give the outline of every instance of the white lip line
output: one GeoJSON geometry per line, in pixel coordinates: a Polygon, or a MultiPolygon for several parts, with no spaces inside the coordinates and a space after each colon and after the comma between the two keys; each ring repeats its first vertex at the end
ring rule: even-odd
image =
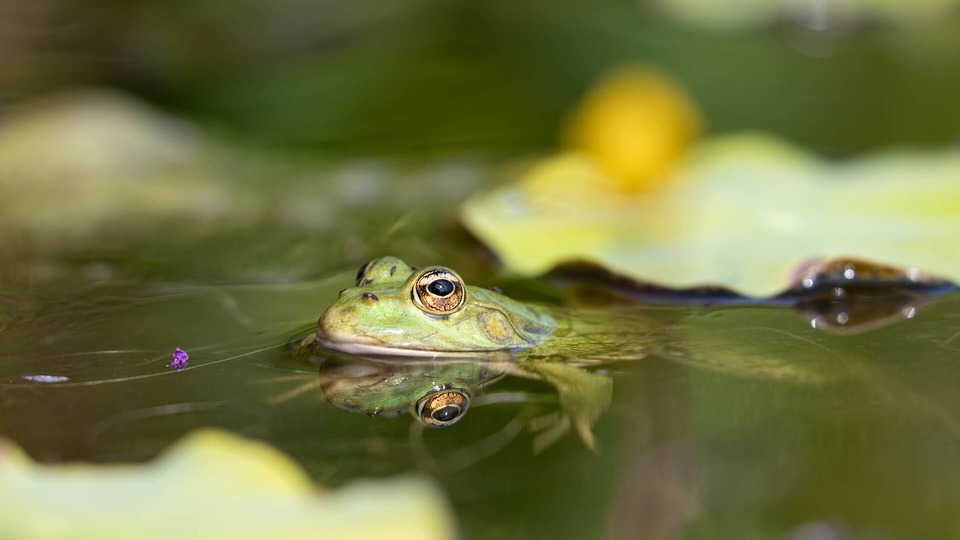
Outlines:
{"type": "Polygon", "coordinates": [[[486,351],[435,351],[416,349],[390,347],[360,343],[338,342],[320,338],[319,341],[326,348],[350,354],[379,354],[395,356],[440,357],[447,357],[480,356],[494,354],[505,350],[501,349],[486,351]]]}

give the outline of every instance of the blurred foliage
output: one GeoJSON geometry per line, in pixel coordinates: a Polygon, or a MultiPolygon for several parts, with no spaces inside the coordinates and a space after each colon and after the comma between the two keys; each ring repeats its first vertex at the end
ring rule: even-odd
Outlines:
{"type": "Polygon", "coordinates": [[[428,481],[412,477],[355,484],[334,493],[319,492],[298,464],[266,443],[247,441],[228,432],[209,429],[194,432],[152,464],[141,466],[122,465],[96,466],[79,464],[51,467],[34,464],[15,446],[0,439],[0,493],[7,502],[0,511],[0,529],[11,538],[103,539],[136,537],[141,538],[253,539],[267,536],[286,539],[345,538],[375,538],[448,539],[454,537],[455,525],[442,494],[428,481]],[[370,508],[377,508],[376,518],[370,519],[370,508]]]}
{"type": "MultiPolygon", "coordinates": [[[[730,135],[701,142],[679,168],[670,185],[657,192],[629,196],[609,189],[597,164],[578,155],[564,154],[543,161],[518,183],[470,198],[463,207],[462,218],[469,230],[493,249],[509,271],[536,276],[563,262],[587,260],[648,283],[679,289],[708,285],[725,287],[747,295],[762,297],[776,295],[799,282],[803,266],[814,260],[856,258],[902,268],[901,280],[922,283],[924,271],[955,281],[960,280],[960,262],[955,251],[948,249],[960,225],[960,157],[954,152],[885,152],[840,164],[828,164],[792,145],[765,135],[730,135]]],[[[851,281],[857,264],[850,262],[851,281]]]]}
{"type": "Polygon", "coordinates": [[[785,19],[821,32],[825,31],[841,35],[865,24],[882,23],[889,25],[923,25],[956,11],[958,0],[926,0],[907,2],[892,0],[732,0],[725,2],[717,2],[710,0],[654,0],[654,4],[669,17],[685,24],[713,30],[742,30],[785,19]]]}
{"type": "Polygon", "coordinates": [[[802,144],[832,154],[844,154],[880,145],[946,144],[960,133],[960,109],[949,105],[960,92],[960,42],[955,37],[960,15],[941,0],[928,0],[907,10],[889,10],[883,2],[864,3],[863,14],[844,15],[825,28],[803,11],[839,3],[793,2],[778,11],[776,2],[749,2],[744,9],[711,10],[707,4],[687,1],[581,3],[568,0],[519,4],[503,0],[480,3],[335,1],[141,2],[43,0],[0,4],[0,85],[6,105],[72,85],[105,84],[126,88],[238,136],[290,148],[353,153],[382,152],[440,153],[469,151],[520,152],[552,146],[565,112],[602,70],[625,61],[643,60],[662,65],[686,84],[702,107],[708,124],[716,133],[747,128],[773,131],[802,144]],[[751,32],[729,32],[729,28],[752,26],[751,32]],[[677,17],[671,5],[694,15],[677,17]]]}
{"type": "Polygon", "coordinates": [[[624,67],[604,78],[576,110],[566,134],[571,143],[569,152],[543,160],[518,182],[469,199],[460,212],[464,225],[496,253],[509,271],[529,276],[541,274],[560,264],[582,261],[599,264],[636,280],[675,289],[716,286],[755,297],[775,296],[795,286],[814,287],[812,275],[822,274],[811,261],[845,261],[844,284],[873,273],[853,257],[900,268],[881,271],[908,284],[940,282],[921,273],[930,272],[955,281],[960,279],[960,262],[951,250],[944,250],[960,225],[960,200],[956,180],[960,175],[960,157],[955,151],[923,152],[888,151],[840,164],[822,163],[817,157],[770,135],[729,135],[697,141],[697,112],[681,86],[656,70],[624,67]]]}
{"type": "Polygon", "coordinates": [[[438,255],[437,244],[463,242],[456,230],[437,234],[435,224],[453,222],[458,202],[479,187],[496,170],[484,159],[457,157],[419,163],[406,158],[335,161],[319,156],[297,155],[223,143],[187,122],[180,122],[127,95],[115,92],[86,90],[35,101],[9,115],[0,126],[0,246],[14,264],[0,265],[0,287],[17,290],[27,283],[44,289],[54,282],[99,281],[117,279],[244,281],[290,281],[321,276],[346,266],[354,268],[379,253],[397,252],[439,262],[451,257],[438,255]]]}

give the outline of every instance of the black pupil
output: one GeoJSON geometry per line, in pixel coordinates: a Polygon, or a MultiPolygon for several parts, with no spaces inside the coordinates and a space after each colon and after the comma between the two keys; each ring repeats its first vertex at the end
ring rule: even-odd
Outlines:
{"type": "Polygon", "coordinates": [[[443,297],[451,294],[454,290],[454,284],[450,280],[444,279],[436,279],[428,285],[428,291],[434,295],[443,297]]]}
{"type": "Polygon", "coordinates": [[[459,414],[459,408],[452,405],[447,405],[433,412],[431,416],[435,420],[441,422],[448,422],[454,420],[459,414]]]}

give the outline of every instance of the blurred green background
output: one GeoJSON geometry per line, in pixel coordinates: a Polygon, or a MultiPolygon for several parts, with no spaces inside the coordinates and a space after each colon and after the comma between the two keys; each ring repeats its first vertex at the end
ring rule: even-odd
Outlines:
{"type": "Polygon", "coordinates": [[[955,1],[933,0],[915,2],[796,0],[741,0],[716,4],[697,0],[579,2],[563,0],[549,2],[402,0],[387,3],[368,1],[116,1],[10,0],[0,3],[0,100],[8,108],[32,97],[79,85],[106,85],[123,88],[226,134],[257,144],[337,154],[521,153],[553,147],[564,115],[600,73],[620,63],[639,61],[661,64],[688,85],[714,133],[748,129],[769,130],[831,156],[891,145],[947,145],[960,134],[960,38],[960,12],[955,1]]]}

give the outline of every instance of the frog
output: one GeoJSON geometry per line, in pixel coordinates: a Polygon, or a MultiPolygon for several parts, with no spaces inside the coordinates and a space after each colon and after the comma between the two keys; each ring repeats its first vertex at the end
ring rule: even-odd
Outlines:
{"type": "MultiPolygon", "coordinates": [[[[558,305],[528,304],[512,299],[497,289],[467,285],[454,269],[439,265],[418,268],[389,255],[370,261],[359,269],[353,287],[341,290],[335,301],[322,314],[314,332],[295,349],[320,365],[320,388],[329,403],[344,410],[374,416],[397,416],[409,412],[422,427],[450,427],[463,419],[469,408],[496,403],[524,403],[523,416],[546,404],[544,394],[495,390],[497,381],[505,377],[542,381],[550,387],[556,411],[522,419],[534,434],[534,452],[541,451],[572,430],[591,451],[599,447],[592,428],[610,405],[614,390],[609,371],[613,363],[651,359],[676,363],[728,376],[795,385],[823,385],[842,380],[858,370],[858,361],[823,345],[804,332],[820,332],[822,324],[790,333],[787,321],[774,322],[768,327],[748,323],[756,318],[744,309],[724,311],[722,317],[709,316],[709,303],[718,300],[714,293],[702,307],[659,308],[621,293],[626,283],[611,276],[599,282],[619,286],[588,291],[558,305]],[[787,354],[774,354],[770,351],[791,351],[787,354]]],[[[838,288],[831,285],[776,301],[821,316],[826,308],[854,313],[835,300],[838,288]]],[[[766,313],[769,320],[795,316],[782,310],[766,313]]],[[[873,321],[856,313],[850,321],[873,321]]],[[[639,292],[648,292],[646,287],[635,286],[639,292]]]]}
{"type": "MultiPolygon", "coordinates": [[[[612,401],[613,381],[607,374],[609,365],[652,358],[743,378],[756,378],[792,384],[826,384],[844,378],[845,366],[832,351],[809,346],[809,337],[776,330],[783,322],[767,328],[741,324],[736,311],[727,311],[724,317],[687,316],[698,312],[648,305],[591,293],[589,303],[552,305],[527,304],[509,297],[497,289],[468,285],[455,270],[446,266],[414,267],[396,257],[387,256],[370,261],[358,270],[353,287],[341,290],[331,305],[323,312],[311,336],[301,342],[300,349],[321,365],[320,386],[328,402],[344,410],[374,416],[394,416],[409,413],[425,427],[449,427],[462,420],[479,392],[484,403],[539,403],[542,398],[509,391],[498,397],[494,384],[504,376],[540,381],[552,388],[559,411],[549,422],[530,422],[545,427],[534,445],[542,449],[572,429],[589,449],[598,447],[592,428],[612,401]],[[775,339],[780,348],[793,347],[797,351],[789,356],[770,355],[768,343],[775,339]]],[[[791,317],[790,313],[774,312],[769,317],[791,317]]]]}
{"type": "Polygon", "coordinates": [[[474,356],[529,349],[545,343],[563,332],[563,320],[546,309],[514,300],[498,290],[466,285],[461,277],[451,268],[438,265],[420,268],[409,265],[399,258],[386,256],[371,261],[361,267],[357,274],[354,287],[342,290],[336,300],[320,317],[315,338],[318,343],[329,349],[351,354],[440,357],[445,356],[474,356]]]}
{"type": "Polygon", "coordinates": [[[513,376],[547,382],[556,389],[563,414],[558,430],[543,437],[548,440],[572,425],[589,447],[595,446],[590,428],[610,401],[613,380],[583,368],[584,363],[561,355],[561,351],[591,360],[592,365],[611,359],[596,352],[615,348],[626,357],[638,358],[648,341],[642,338],[630,340],[636,347],[626,346],[616,325],[578,316],[576,330],[568,313],[512,299],[498,290],[469,285],[452,268],[437,265],[421,268],[409,265],[397,257],[385,256],[366,263],[357,273],[354,287],[341,290],[335,302],[322,313],[315,333],[301,343],[301,350],[309,350],[312,358],[321,362],[321,387],[327,400],[339,408],[372,416],[389,416],[410,412],[423,426],[448,427],[463,418],[475,392],[508,373],[513,376]],[[616,335],[616,342],[602,337],[616,335]]]}
{"type": "MultiPolygon", "coordinates": [[[[664,344],[660,338],[668,323],[635,316],[637,303],[631,301],[626,316],[611,309],[617,301],[606,300],[599,310],[566,310],[518,302],[497,290],[467,285],[454,269],[438,265],[418,269],[391,255],[372,260],[358,270],[354,287],[342,290],[334,303],[324,312],[310,341],[332,350],[353,354],[433,357],[550,354],[603,361],[614,359],[637,359],[647,356],[653,347],[664,344]]],[[[940,281],[850,259],[836,259],[813,264],[804,272],[804,281],[780,297],[746,304],[792,306],[817,329],[836,333],[858,333],[911,317],[928,294],[949,290],[940,281]],[[869,300],[878,294],[885,301],[882,305],[869,300]],[[856,267],[857,281],[847,277],[856,267]]],[[[741,297],[719,297],[715,292],[704,296],[702,302],[745,304],[741,297]]],[[[624,278],[602,273],[602,282],[624,289],[624,278]]],[[[650,287],[628,282],[626,286],[646,293],[650,287]]],[[[720,365],[725,372],[736,366],[720,365]]],[[[696,294],[687,301],[696,305],[696,294]]],[[[703,363],[707,358],[698,358],[693,361],[703,363]]],[[[679,338],[689,343],[689,335],[679,338]]]]}
{"type": "MultiPolygon", "coordinates": [[[[336,300],[322,313],[314,333],[300,343],[300,350],[320,348],[341,353],[382,357],[482,358],[525,362],[550,361],[586,368],[619,361],[636,361],[653,356],[709,369],[751,377],[813,381],[829,370],[819,364],[801,365],[751,350],[751,341],[738,341],[725,348],[720,344],[730,330],[716,333],[713,328],[723,320],[706,317],[687,318],[673,310],[663,310],[651,305],[621,304],[609,301],[594,307],[541,306],[517,301],[499,291],[466,284],[452,268],[437,265],[418,268],[390,255],[367,262],[357,273],[354,287],[341,290],[336,300]],[[726,349],[738,351],[727,355],[726,349]]],[[[754,329],[757,344],[766,339],[762,329],[754,329]]]]}

